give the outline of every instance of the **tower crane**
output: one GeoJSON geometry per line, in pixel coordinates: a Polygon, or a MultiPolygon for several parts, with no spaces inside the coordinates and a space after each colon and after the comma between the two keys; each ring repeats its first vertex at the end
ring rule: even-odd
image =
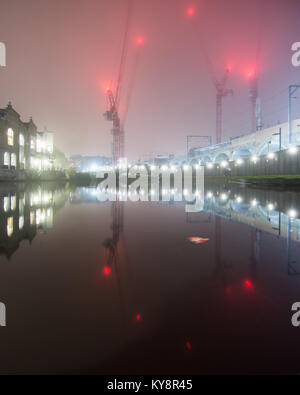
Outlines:
{"type": "Polygon", "coordinates": [[[233,90],[227,88],[227,83],[230,73],[230,69],[228,66],[226,69],[223,78],[220,80],[218,80],[215,74],[213,66],[211,61],[206,50],[205,49],[202,43],[202,51],[205,57],[206,63],[211,80],[214,85],[216,89],[216,144],[221,143],[222,139],[222,102],[223,98],[229,95],[233,95],[233,90]]]}
{"type": "Polygon", "coordinates": [[[228,78],[231,71],[227,68],[221,81],[218,80],[215,75],[211,67],[210,69],[210,76],[213,83],[215,87],[217,92],[216,95],[216,144],[221,143],[222,139],[222,102],[223,98],[233,94],[233,90],[229,89],[226,87],[228,78]]]}
{"type": "Polygon", "coordinates": [[[119,160],[124,156],[124,131],[121,127],[121,122],[119,112],[119,108],[121,96],[123,80],[126,64],[128,49],[128,39],[129,35],[132,11],[133,4],[133,0],[128,0],[127,7],[128,5],[126,23],[121,56],[119,71],[118,73],[116,89],[114,94],[111,88],[107,88],[107,96],[108,110],[104,114],[104,118],[108,121],[112,122],[113,126],[111,131],[113,138],[113,148],[112,152],[113,160],[114,165],[117,165],[119,160]]]}
{"type": "MultiPolygon", "coordinates": [[[[128,0],[128,6],[126,26],[119,70],[115,92],[111,87],[107,88],[106,95],[108,109],[104,114],[104,119],[112,123],[112,127],[111,131],[113,138],[113,148],[112,153],[114,166],[117,166],[122,158],[124,158],[124,141],[125,134],[124,130],[131,98],[138,62],[140,54],[140,50],[137,51],[133,72],[129,80],[127,91],[127,96],[125,99],[125,105],[122,112],[120,107],[127,57],[130,26],[133,4],[133,0],[128,0]]],[[[105,249],[105,259],[104,274],[109,276],[114,268],[118,284],[119,291],[121,289],[120,272],[121,267],[120,262],[123,260],[128,261],[127,253],[127,249],[123,234],[124,222],[124,202],[120,200],[118,193],[116,199],[112,204],[112,221],[111,228],[112,232],[111,236],[104,241],[103,245],[105,249]]],[[[143,43],[143,38],[139,37],[136,44],[141,47],[143,43]]]]}

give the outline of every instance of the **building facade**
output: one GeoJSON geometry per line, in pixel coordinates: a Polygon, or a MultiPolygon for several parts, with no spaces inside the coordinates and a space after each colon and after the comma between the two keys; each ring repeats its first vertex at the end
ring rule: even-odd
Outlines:
{"type": "Polygon", "coordinates": [[[53,153],[54,149],[53,142],[53,133],[46,130],[39,132],[31,117],[29,122],[23,122],[20,116],[13,108],[11,103],[9,103],[5,109],[0,109],[0,165],[1,173],[28,170],[43,171],[52,169],[54,165],[54,158],[53,153]]]}

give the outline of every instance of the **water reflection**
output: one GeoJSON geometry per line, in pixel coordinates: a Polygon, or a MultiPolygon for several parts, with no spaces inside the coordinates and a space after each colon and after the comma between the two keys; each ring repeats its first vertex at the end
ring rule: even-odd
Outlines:
{"type": "Polygon", "coordinates": [[[27,187],[24,184],[10,185],[1,184],[0,187],[0,253],[10,258],[19,247],[22,240],[28,240],[30,244],[35,237],[38,231],[44,233],[49,229],[53,227],[53,219],[56,212],[64,205],[68,198],[66,190],[64,186],[58,189],[57,186],[51,185],[44,187],[39,185],[27,187]]]}
{"type": "MultiPolygon", "coordinates": [[[[161,201],[151,203],[153,188],[148,193],[149,204],[175,204],[185,207],[187,223],[210,223],[215,216],[215,233],[216,253],[220,254],[219,242],[220,226],[220,218],[230,221],[246,224],[254,229],[252,233],[253,257],[258,257],[260,246],[260,235],[262,231],[287,239],[287,258],[290,273],[298,274],[297,270],[292,267],[296,263],[292,250],[292,241],[300,242],[300,220],[297,215],[300,211],[300,205],[297,192],[287,193],[272,191],[253,190],[234,186],[221,186],[213,184],[205,186],[205,191],[185,191],[187,195],[204,195],[201,205],[196,211],[187,209],[186,201],[174,202],[174,193],[172,189],[163,192],[171,197],[167,202],[160,193],[161,201]]],[[[22,184],[12,186],[4,184],[0,186],[0,212],[1,216],[0,229],[0,252],[9,258],[18,248],[22,240],[27,240],[31,243],[38,231],[46,233],[48,229],[52,228],[54,215],[68,200],[71,204],[92,203],[104,204],[97,188],[88,187],[71,190],[65,186],[48,185],[26,187],[22,184]]],[[[116,201],[111,203],[111,227],[112,235],[103,242],[107,254],[105,271],[109,272],[118,255],[119,242],[123,233],[124,221],[124,204],[118,196],[116,201]]],[[[145,191],[137,191],[137,195],[141,194],[141,200],[144,200],[145,191]]],[[[217,261],[221,261],[217,255],[217,261]]]]}

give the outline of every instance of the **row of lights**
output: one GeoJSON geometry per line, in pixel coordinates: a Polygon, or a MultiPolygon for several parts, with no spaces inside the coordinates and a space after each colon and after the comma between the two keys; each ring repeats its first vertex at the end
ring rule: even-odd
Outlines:
{"type": "MultiPolygon", "coordinates": [[[[293,209],[290,209],[287,213],[288,216],[293,219],[294,217],[295,219],[298,215],[297,211],[293,209]]],[[[220,195],[220,199],[223,201],[224,201],[228,200],[229,196],[227,194],[223,193],[220,195]]],[[[275,204],[271,203],[268,203],[267,207],[268,211],[273,211],[275,208],[275,204]]],[[[256,207],[259,203],[256,198],[251,201],[251,206],[256,207]]],[[[238,203],[242,203],[243,201],[242,197],[241,196],[237,196],[235,200],[238,203]]],[[[206,196],[207,196],[208,199],[214,198],[212,197],[214,196],[212,192],[208,192],[206,196]]]]}
{"type": "MultiPolygon", "coordinates": [[[[298,148],[294,146],[288,149],[288,152],[291,154],[295,154],[298,152],[298,148]]],[[[275,159],[276,156],[274,152],[270,152],[267,154],[267,158],[270,159],[270,160],[275,159]]],[[[226,161],[222,161],[221,163],[220,161],[220,166],[223,168],[227,167],[230,164],[226,161]]],[[[235,165],[237,165],[238,166],[243,164],[244,162],[244,160],[240,158],[236,160],[235,165]]],[[[251,157],[251,161],[254,163],[258,162],[259,161],[259,157],[254,155],[254,156],[251,157]]],[[[214,166],[215,165],[211,162],[209,162],[206,164],[207,168],[212,169],[214,166]]]]}

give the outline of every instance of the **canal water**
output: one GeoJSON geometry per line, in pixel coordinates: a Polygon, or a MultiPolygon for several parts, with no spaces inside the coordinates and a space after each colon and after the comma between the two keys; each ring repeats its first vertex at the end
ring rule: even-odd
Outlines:
{"type": "Polygon", "coordinates": [[[6,308],[6,327],[0,327],[0,374],[26,373],[161,374],[289,373],[300,374],[300,328],[292,325],[292,305],[300,300],[300,212],[299,193],[260,190],[231,185],[206,185],[203,211],[187,212],[184,202],[126,202],[122,203],[100,202],[96,188],[79,188],[49,184],[31,187],[20,184],[0,184],[0,301],[6,308]]]}

